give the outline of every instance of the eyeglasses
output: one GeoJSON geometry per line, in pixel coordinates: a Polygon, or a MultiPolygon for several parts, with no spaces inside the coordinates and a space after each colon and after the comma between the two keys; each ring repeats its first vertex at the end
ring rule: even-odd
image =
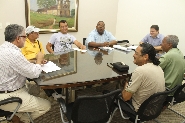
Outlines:
{"type": "Polygon", "coordinates": [[[22,35],[20,36],[19,37],[27,38],[26,37],[28,36],[22,35]]]}

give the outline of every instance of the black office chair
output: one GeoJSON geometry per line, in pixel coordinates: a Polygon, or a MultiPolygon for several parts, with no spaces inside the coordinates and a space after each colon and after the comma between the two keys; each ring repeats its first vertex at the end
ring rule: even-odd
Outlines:
{"type": "MultiPolygon", "coordinates": [[[[0,118],[0,123],[2,121],[7,121],[5,120],[10,121],[11,121],[13,117],[17,112],[19,109],[22,103],[22,99],[18,97],[11,97],[0,101],[0,106],[5,105],[7,105],[11,103],[17,103],[17,105],[14,110],[14,112],[5,111],[1,109],[0,110],[0,117],[4,117],[1,119],[0,118]]],[[[27,112],[26,112],[31,122],[34,123],[29,113],[27,112]]]]}
{"type": "Polygon", "coordinates": [[[60,106],[61,116],[63,123],[67,123],[64,119],[64,114],[66,115],[69,122],[71,122],[71,120],[75,123],[101,123],[110,122],[114,113],[116,110],[117,109],[114,103],[114,102],[116,98],[121,92],[121,90],[119,89],[103,95],[87,96],[80,96],[76,99],[74,103],[72,103],[65,105],[65,103],[64,99],[61,98],[57,100],[60,102],[60,106]]]}
{"type": "Polygon", "coordinates": [[[176,111],[172,109],[171,108],[172,107],[174,107],[172,106],[178,103],[182,103],[181,102],[185,101],[185,83],[179,87],[175,92],[170,103],[170,107],[171,106],[170,109],[168,106],[168,109],[175,113],[179,115],[185,119],[185,116],[176,111]]]}
{"type": "Polygon", "coordinates": [[[83,45],[86,45],[86,38],[83,38],[83,45]]]}
{"type": "Polygon", "coordinates": [[[177,86],[171,90],[162,92],[159,92],[152,95],[142,103],[137,112],[135,110],[133,106],[128,103],[124,103],[128,109],[129,110],[125,110],[121,109],[120,102],[123,99],[118,99],[117,102],[118,106],[120,110],[121,115],[123,119],[129,119],[131,121],[136,123],[141,122],[152,120],[155,120],[157,123],[157,121],[154,119],[158,117],[163,109],[163,103],[165,102],[167,95],[168,95],[176,90],[180,86],[177,86]],[[122,111],[126,114],[127,114],[128,117],[125,117],[122,112],[122,111]]]}

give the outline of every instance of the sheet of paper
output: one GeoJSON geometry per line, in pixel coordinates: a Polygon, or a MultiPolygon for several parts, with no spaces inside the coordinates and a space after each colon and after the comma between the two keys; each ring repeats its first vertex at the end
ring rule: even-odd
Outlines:
{"type": "Polygon", "coordinates": [[[126,51],[131,51],[131,49],[129,49],[126,47],[124,47],[120,45],[113,45],[113,49],[114,48],[126,51]]]}
{"type": "Polygon", "coordinates": [[[132,49],[130,50],[134,49],[134,50],[139,46],[131,46],[127,47],[127,49],[132,49]]]}
{"type": "Polygon", "coordinates": [[[107,47],[101,47],[102,49],[107,50],[113,50],[115,48],[107,47]]]}
{"type": "Polygon", "coordinates": [[[50,72],[57,71],[55,70],[60,70],[61,68],[57,66],[57,65],[50,61],[49,60],[46,64],[42,65],[42,70],[47,73],[50,72]]]}

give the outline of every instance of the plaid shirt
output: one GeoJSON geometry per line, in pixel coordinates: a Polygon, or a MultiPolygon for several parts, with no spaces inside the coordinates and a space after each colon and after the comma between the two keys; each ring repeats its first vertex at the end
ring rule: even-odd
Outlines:
{"type": "Polygon", "coordinates": [[[24,86],[26,81],[26,77],[31,78],[38,78],[40,73],[41,73],[42,69],[41,70],[41,65],[37,64],[30,63],[30,62],[26,60],[26,59],[22,54],[20,49],[15,45],[9,42],[5,41],[0,47],[0,91],[4,91],[8,90],[9,91],[13,91],[18,89],[24,86]]]}

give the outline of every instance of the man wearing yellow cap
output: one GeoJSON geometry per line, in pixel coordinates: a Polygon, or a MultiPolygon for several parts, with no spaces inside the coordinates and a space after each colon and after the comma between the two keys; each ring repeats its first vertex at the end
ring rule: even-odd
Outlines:
{"type": "Polygon", "coordinates": [[[28,26],[25,31],[26,31],[27,38],[26,39],[25,44],[23,48],[21,48],[22,53],[26,58],[28,60],[33,63],[35,63],[36,59],[35,59],[38,52],[42,52],[44,55],[44,50],[41,42],[36,39],[39,37],[39,33],[40,29],[39,28],[35,28],[35,26],[28,26]]]}

